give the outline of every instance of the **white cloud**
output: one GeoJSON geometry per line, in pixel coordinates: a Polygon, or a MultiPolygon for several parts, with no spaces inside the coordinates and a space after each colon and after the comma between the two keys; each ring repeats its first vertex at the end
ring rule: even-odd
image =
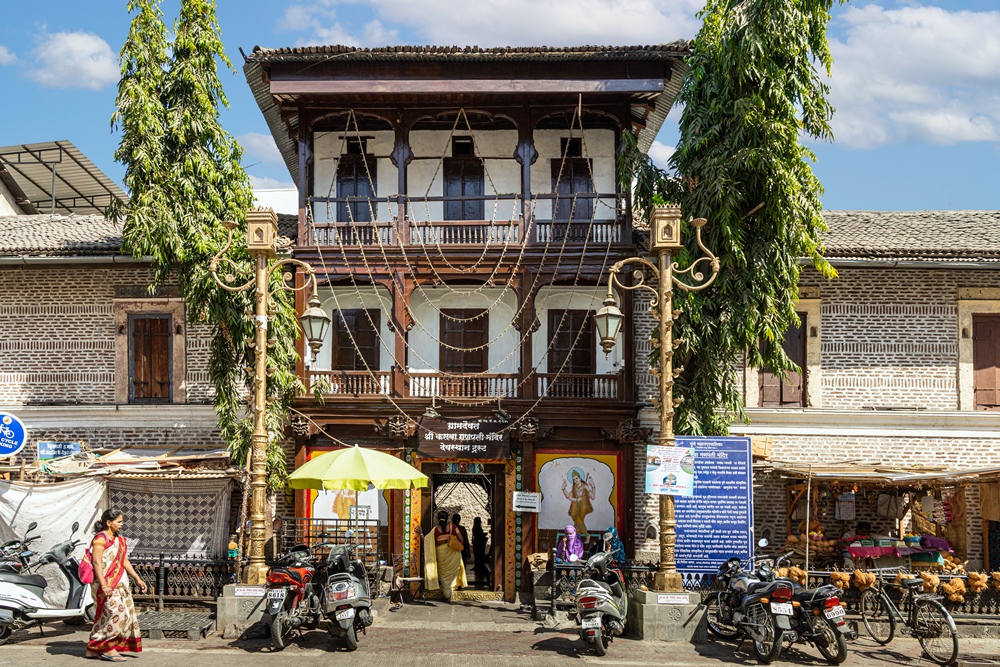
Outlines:
{"type": "Polygon", "coordinates": [[[269,134],[251,132],[236,136],[237,140],[244,149],[247,157],[245,161],[250,163],[261,162],[274,165],[284,166],[284,162],[273,137],[269,134]]]}
{"type": "Polygon", "coordinates": [[[700,25],[694,14],[703,7],[703,0],[557,0],[486,0],[479,2],[464,0],[362,0],[352,4],[367,5],[378,17],[357,30],[352,26],[345,26],[345,18],[333,10],[334,0],[316,0],[287,8],[279,27],[308,34],[301,43],[338,43],[383,46],[399,42],[399,30],[404,27],[422,43],[491,46],[610,44],[620,45],[660,43],[694,38],[700,25]]]}
{"type": "Polygon", "coordinates": [[[835,61],[831,83],[831,99],[837,109],[832,123],[837,142],[853,147],[870,148],[901,142],[947,145],[967,141],[1000,141],[1000,12],[949,11],[938,7],[912,6],[889,10],[877,5],[847,8],[835,28],[843,28],[843,38],[830,40],[835,61]]]}
{"type": "Polygon", "coordinates": [[[4,46],[0,44],[0,66],[4,66],[12,64],[17,60],[15,54],[10,51],[4,46]]]}
{"type": "Polygon", "coordinates": [[[667,169],[670,156],[675,152],[675,147],[670,146],[658,141],[654,140],[651,145],[648,154],[654,164],[662,169],[667,169]]]}
{"type": "Polygon", "coordinates": [[[250,175],[249,176],[253,190],[284,190],[289,189],[296,190],[295,184],[290,181],[283,181],[269,177],[261,177],[250,175]]]}
{"type": "Polygon", "coordinates": [[[42,85],[58,88],[80,88],[98,90],[119,80],[117,59],[107,42],[97,35],[82,31],[71,32],[45,33],[41,36],[33,53],[35,64],[29,72],[30,77],[42,85]]]}

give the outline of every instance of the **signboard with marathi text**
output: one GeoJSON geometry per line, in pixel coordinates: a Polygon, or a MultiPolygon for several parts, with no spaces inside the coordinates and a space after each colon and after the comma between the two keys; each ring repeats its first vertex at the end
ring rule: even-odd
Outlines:
{"type": "Polygon", "coordinates": [[[694,496],[674,496],[676,519],[676,545],[675,560],[678,571],[685,573],[715,573],[720,565],[732,556],[747,560],[753,553],[753,496],[751,438],[698,436],[694,437],[675,437],[676,445],[694,449],[694,496]]]}
{"type": "Polygon", "coordinates": [[[418,429],[418,454],[423,457],[439,459],[473,459],[502,460],[510,457],[510,436],[506,421],[499,418],[493,418],[462,420],[445,418],[437,419],[425,419],[420,422],[418,429]]]}
{"type": "Polygon", "coordinates": [[[38,441],[38,460],[49,460],[73,455],[82,452],[82,443],[78,442],[66,442],[38,441]]]}

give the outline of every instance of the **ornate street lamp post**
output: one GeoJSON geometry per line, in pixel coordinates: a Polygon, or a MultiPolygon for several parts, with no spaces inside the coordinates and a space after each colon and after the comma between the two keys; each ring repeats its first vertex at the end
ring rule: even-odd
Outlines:
{"type": "MultiPolygon", "coordinates": [[[[628,290],[644,289],[651,293],[650,312],[659,317],[659,369],[654,371],[660,379],[660,430],[658,444],[662,446],[672,446],[674,441],[672,423],[674,408],[680,401],[675,402],[672,397],[673,379],[684,369],[672,367],[673,350],[681,343],[672,339],[673,320],[681,312],[672,310],[673,284],[687,291],[699,291],[708,287],[715,279],[719,270],[719,259],[701,243],[701,228],[708,222],[703,218],[693,219],[690,224],[695,228],[697,244],[707,256],[699,259],[682,271],[671,260],[671,252],[682,249],[680,238],[680,207],[655,207],[650,222],[651,244],[658,257],[658,266],[643,258],[635,257],[619,261],[609,271],[608,293],[603,305],[595,317],[602,347],[607,355],[613,348],[618,334],[624,322],[624,316],[618,307],[613,292],[615,286],[628,290]],[[634,285],[627,285],[620,282],[619,273],[628,264],[639,264],[634,273],[634,285]],[[712,274],[707,278],[695,269],[702,262],[709,262],[712,274]],[[689,274],[692,283],[688,284],[678,279],[678,274],[689,274]],[[657,282],[655,287],[646,282],[647,272],[657,282]]],[[[655,582],[656,589],[664,591],[683,591],[683,584],[675,562],[675,516],[673,495],[660,495],[660,563],[655,582]]]]}
{"type": "MultiPolygon", "coordinates": [[[[232,242],[237,223],[230,221],[222,222],[229,232],[226,244],[210,262],[210,270],[214,280],[224,289],[233,293],[255,289],[255,353],[253,411],[253,429],[251,437],[251,523],[248,566],[243,574],[245,583],[259,585],[265,583],[267,570],[264,560],[267,429],[266,424],[266,392],[269,302],[271,294],[269,286],[272,273],[281,267],[296,266],[303,268],[309,276],[312,289],[309,306],[299,319],[314,357],[321,347],[331,321],[330,317],[320,307],[314,270],[306,263],[292,258],[277,259],[277,216],[272,209],[259,209],[247,213],[247,249],[256,265],[254,278],[240,285],[233,285],[238,279],[233,273],[218,274],[220,263],[228,264],[230,268],[236,268],[234,263],[224,257],[232,242]]],[[[281,288],[293,291],[300,289],[283,284],[281,288]]],[[[285,279],[290,279],[290,274],[286,274],[285,279]]]]}

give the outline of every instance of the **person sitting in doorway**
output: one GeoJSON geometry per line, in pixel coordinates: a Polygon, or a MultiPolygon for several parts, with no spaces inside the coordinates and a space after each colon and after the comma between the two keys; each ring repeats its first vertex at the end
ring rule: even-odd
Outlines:
{"type": "Polygon", "coordinates": [[[582,558],[584,554],[584,545],[574,525],[566,525],[564,534],[559,540],[556,550],[556,563],[574,562],[582,558]]]}

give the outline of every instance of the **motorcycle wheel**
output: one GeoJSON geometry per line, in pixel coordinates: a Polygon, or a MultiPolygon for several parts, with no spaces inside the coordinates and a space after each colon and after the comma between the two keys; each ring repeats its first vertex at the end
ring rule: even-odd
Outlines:
{"type": "Polygon", "coordinates": [[[825,619],[820,635],[816,640],[816,644],[817,648],[826,660],[831,664],[837,665],[842,663],[846,660],[847,654],[847,646],[845,636],[840,632],[832,621],[825,619]]]}
{"type": "Polygon", "coordinates": [[[4,645],[8,641],[12,634],[12,630],[9,626],[3,625],[5,626],[0,626],[0,646],[4,645]]]}
{"type": "Polygon", "coordinates": [[[594,645],[595,651],[598,656],[605,656],[607,653],[609,642],[604,630],[602,630],[594,640],[594,645]]]}
{"type": "Polygon", "coordinates": [[[355,651],[358,647],[358,641],[356,629],[353,625],[344,631],[344,642],[345,646],[348,651],[355,651]]]}
{"type": "Polygon", "coordinates": [[[759,603],[754,603],[748,613],[748,619],[753,623],[759,625],[764,636],[762,642],[753,638],[752,645],[753,651],[757,660],[760,664],[769,664],[778,657],[782,647],[783,631],[776,627],[776,623],[772,614],[759,603]]]}
{"type": "Polygon", "coordinates": [[[707,625],[710,632],[718,637],[729,640],[738,638],[740,634],[739,628],[733,625],[727,623],[720,618],[720,615],[723,602],[722,597],[724,593],[720,591],[712,595],[705,600],[707,625]]]}
{"type": "Polygon", "coordinates": [[[270,628],[272,645],[275,650],[282,650],[286,645],[286,640],[287,631],[285,630],[284,623],[287,615],[285,611],[280,611],[272,617],[270,628]]]}

